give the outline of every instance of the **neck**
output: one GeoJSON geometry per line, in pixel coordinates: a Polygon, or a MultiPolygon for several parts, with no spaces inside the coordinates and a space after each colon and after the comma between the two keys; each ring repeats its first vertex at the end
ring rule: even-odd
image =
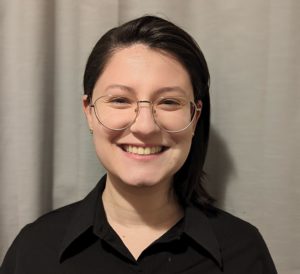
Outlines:
{"type": "Polygon", "coordinates": [[[125,226],[141,226],[145,225],[156,228],[172,225],[178,221],[183,215],[183,211],[177,200],[175,195],[171,187],[171,182],[157,184],[153,186],[131,186],[121,182],[108,175],[107,176],[106,186],[102,196],[104,208],[107,216],[108,222],[125,226]]]}

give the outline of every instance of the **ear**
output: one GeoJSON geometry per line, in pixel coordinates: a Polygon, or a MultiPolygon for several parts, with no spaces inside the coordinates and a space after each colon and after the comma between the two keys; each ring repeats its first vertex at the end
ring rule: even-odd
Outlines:
{"type": "Polygon", "coordinates": [[[199,110],[197,110],[195,119],[193,125],[193,131],[195,131],[197,123],[201,115],[202,109],[202,107],[203,105],[201,100],[198,100],[196,103],[197,109],[199,110]]]}
{"type": "Polygon", "coordinates": [[[202,107],[203,105],[201,100],[199,100],[196,102],[197,107],[199,110],[197,112],[196,117],[196,121],[197,123],[201,115],[202,109],[202,107]]]}
{"type": "Polygon", "coordinates": [[[92,131],[93,129],[93,120],[92,109],[89,102],[88,95],[84,95],[82,98],[82,107],[86,117],[88,124],[89,127],[92,131]]]}

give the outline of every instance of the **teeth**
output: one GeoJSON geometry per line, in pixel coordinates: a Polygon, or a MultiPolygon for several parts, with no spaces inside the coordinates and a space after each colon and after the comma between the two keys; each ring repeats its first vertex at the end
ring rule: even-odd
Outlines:
{"type": "Polygon", "coordinates": [[[129,145],[125,145],[127,146],[124,146],[125,150],[128,152],[140,155],[144,155],[155,154],[161,152],[162,148],[161,146],[149,147],[138,147],[129,145]]]}

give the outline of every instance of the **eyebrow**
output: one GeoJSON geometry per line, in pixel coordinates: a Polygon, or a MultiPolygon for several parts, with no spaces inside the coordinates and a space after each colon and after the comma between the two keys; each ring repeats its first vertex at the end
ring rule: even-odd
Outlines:
{"type": "MultiPolygon", "coordinates": [[[[176,91],[178,91],[183,94],[186,95],[186,91],[180,87],[178,86],[166,86],[168,87],[163,87],[156,90],[155,91],[155,92],[160,93],[176,91]]],[[[135,93],[135,90],[132,88],[128,86],[119,84],[113,84],[106,87],[105,91],[116,88],[127,91],[134,93],[135,93]]]]}
{"type": "Polygon", "coordinates": [[[127,91],[134,92],[134,89],[130,87],[123,85],[117,84],[114,84],[107,86],[105,89],[106,92],[107,90],[116,88],[127,91]]]}

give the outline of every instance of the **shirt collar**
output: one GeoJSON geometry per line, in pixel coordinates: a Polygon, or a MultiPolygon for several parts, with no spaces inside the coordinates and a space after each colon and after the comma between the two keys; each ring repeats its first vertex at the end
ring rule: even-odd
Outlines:
{"type": "Polygon", "coordinates": [[[70,245],[79,237],[90,228],[92,227],[95,221],[95,216],[98,210],[100,201],[102,203],[101,197],[101,193],[103,192],[105,185],[106,175],[101,178],[101,179],[93,190],[82,200],[77,203],[77,208],[76,208],[72,217],[66,229],[65,235],[63,239],[59,254],[60,261],[62,261],[64,254],[70,245]]]}
{"type": "MultiPolygon", "coordinates": [[[[210,223],[209,218],[202,210],[193,206],[188,206],[185,211],[185,219],[183,232],[191,238],[207,251],[213,258],[218,264],[221,269],[223,265],[222,258],[220,246],[212,227],[210,223]]],[[[211,214],[217,214],[216,212],[211,214]]]]}
{"type": "MultiPolygon", "coordinates": [[[[92,228],[94,233],[100,236],[104,236],[108,227],[106,218],[102,218],[105,214],[102,202],[101,195],[105,187],[106,176],[103,176],[94,189],[81,201],[77,203],[77,207],[66,229],[65,235],[63,239],[59,255],[60,262],[63,260],[65,252],[72,243],[89,229],[92,228]]],[[[183,232],[191,238],[208,252],[218,264],[222,268],[222,258],[219,244],[208,218],[203,211],[193,206],[188,206],[185,210],[184,225],[183,232]]]]}

